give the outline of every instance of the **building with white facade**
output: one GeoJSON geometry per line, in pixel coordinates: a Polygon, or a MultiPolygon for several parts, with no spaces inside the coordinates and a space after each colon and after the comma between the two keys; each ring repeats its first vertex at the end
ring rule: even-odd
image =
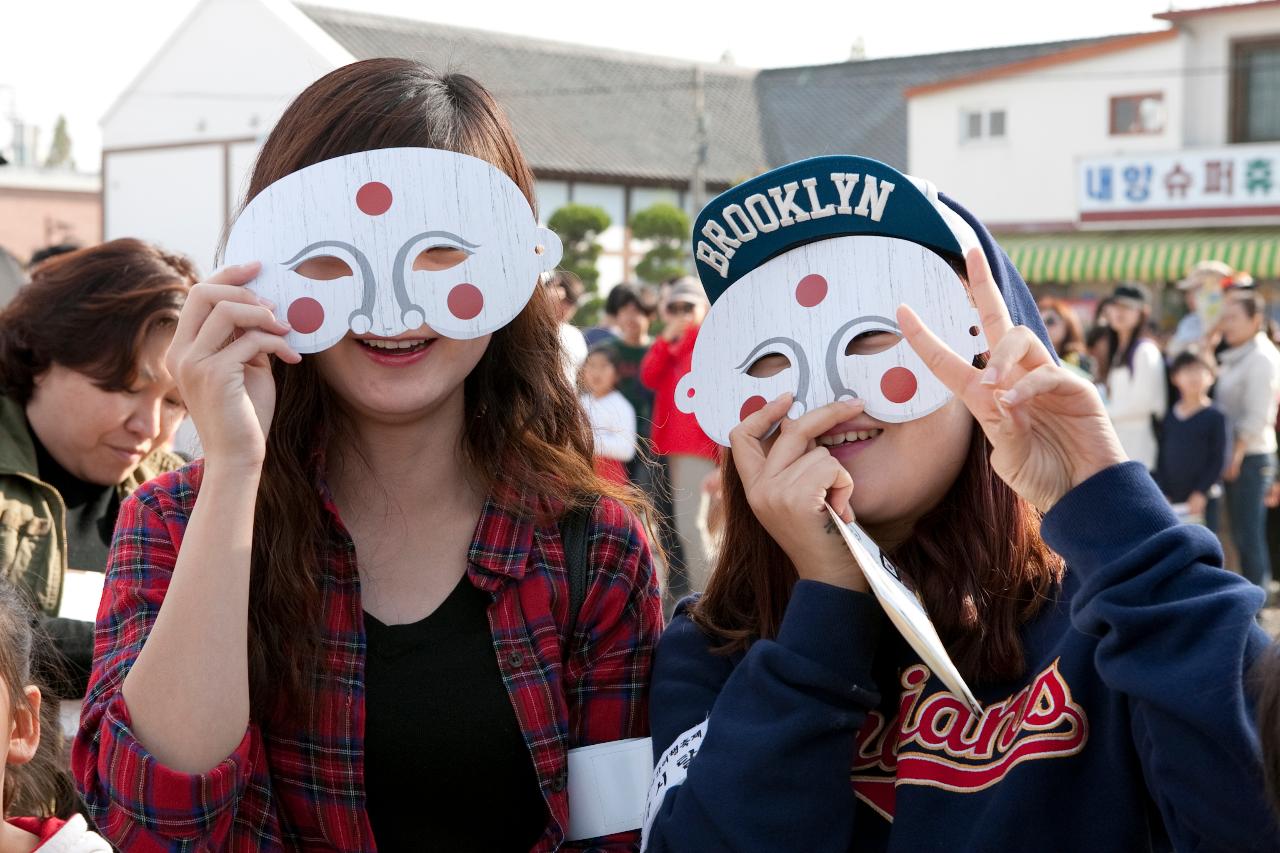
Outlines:
{"type": "Polygon", "coordinates": [[[1030,282],[1091,285],[1096,292],[1122,278],[1161,283],[1179,279],[1195,261],[1214,257],[1269,281],[1280,279],[1280,1],[1259,2],[1156,14],[1167,28],[1085,45],[908,89],[908,167],[963,201],[996,232],[1030,282]]]}
{"type": "Polygon", "coordinates": [[[192,255],[204,271],[212,267],[221,235],[238,208],[258,146],[290,99],[318,77],[343,64],[378,56],[410,57],[439,69],[470,74],[492,91],[507,111],[537,180],[539,212],[544,220],[567,201],[600,206],[614,223],[601,239],[600,282],[604,289],[630,276],[645,247],[630,239],[626,224],[632,213],[661,200],[691,207],[690,182],[702,150],[706,197],[767,169],[808,156],[838,152],[864,154],[903,168],[907,159],[907,106],[903,89],[1107,40],[1093,39],[768,70],[702,65],[705,139],[698,139],[694,64],[670,59],[274,0],[202,0],[103,117],[104,230],[107,237],[138,236],[192,255]]]}

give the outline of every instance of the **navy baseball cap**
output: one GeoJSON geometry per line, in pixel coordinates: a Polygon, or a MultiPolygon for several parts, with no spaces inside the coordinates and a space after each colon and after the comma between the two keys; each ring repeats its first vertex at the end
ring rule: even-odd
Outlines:
{"type": "Polygon", "coordinates": [[[732,283],[773,257],[801,245],[823,239],[852,235],[877,235],[908,240],[963,262],[965,251],[980,244],[971,226],[941,200],[935,187],[873,159],[849,155],[810,158],[766,172],[719,195],[702,210],[694,225],[693,246],[697,271],[712,304],[732,283]]]}

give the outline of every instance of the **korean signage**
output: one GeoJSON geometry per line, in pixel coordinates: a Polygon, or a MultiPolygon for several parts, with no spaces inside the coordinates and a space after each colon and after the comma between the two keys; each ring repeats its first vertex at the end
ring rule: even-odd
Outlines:
{"type": "Polygon", "coordinates": [[[1280,216],[1280,145],[1239,145],[1215,149],[1181,150],[1149,155],[1123,155],[1083,158],[1077,164],[1077,198],[1081,222],[1238,217],[1280,216]]]}

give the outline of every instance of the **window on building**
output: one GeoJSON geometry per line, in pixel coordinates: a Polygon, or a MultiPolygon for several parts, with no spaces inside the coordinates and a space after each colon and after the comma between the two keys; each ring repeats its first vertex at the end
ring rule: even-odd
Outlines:
{"type": "Polygon", "coordinates": [[[1280,38],[1269,37],[1235,42],[1232,46],[1231,85],[1231,109],[1232,141],[1238,143],[1273,141],[1280,140],[1280,38]]]}
{"type": "Polygon", "coordinates": [[[1004,110],[995,110],[988,113],[988,136],[995,138],[1005,136],[1006,114],[1004,110]]]}
{"type": "Polygon", "coordinates": [[[987,138],[1003,138],[1006,134],[1006,110],[995,110],[987,112],[974,110],[966,110],[961,112],[961,132],[962,142],[976,141],[987,138]]]}
{"type": "Polygon", "coordinates": [[[982,113],[973,111],[964,113],[964,138],[968,140],[975,140],[982,137],[982,113]]]}
{"type": "Polygon", "coordinates": [[[1166,115],[1163,92],[1126,95],[1110,97],[1110,110],[1109,131],[1111,135],[1131,135],[1158,134],[1164,132],[1166,115]]]}

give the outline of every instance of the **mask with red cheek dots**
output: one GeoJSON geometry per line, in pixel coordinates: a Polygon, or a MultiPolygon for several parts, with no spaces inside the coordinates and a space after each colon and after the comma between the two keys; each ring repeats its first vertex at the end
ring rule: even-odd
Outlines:
{"type": "Polygon", "coordinates": [[[768,402],[789,391],[796,399],[787,415],[793,419],[839,399],[863,398],[868,416],[895,424],[923,417],[943,406],[952,396],[900,334],[895,315],[898,305],[910,305],[932,331],[966,361],[987,351],[988,345],[964,283],[952,265],[978,240],[970,227],[940,201],[933,187],[866,158],[823,156],[769,172],[723,194],[702,212],[695,227],[694,244],[700,277],[713,303],[699,330],[689,372],[677,383],[676,407],[695,416],[702,430],[717,443],[728,446],[730,430],[768,402]]]}
{"type": "Polygon", "coordinates": [[[541,274],[554,268],[561,258],[561,241],[552,231],[538,226],[526,197],[507,175],[486,161],[459,153],[425,148],[394,148],[361,152],[326,160],[285,176],[258,194],[240,213],[228,237],[225,260],[231,264],[261,261],[262,270],[248,288],[277,305],[277,314],[294,328],[285,338],[299,353],[315,353],[331,347],[349,332],[391,337],[428,325],[440,335],[457,339],[479,338],[506,325],[526,306],[541,274]]]}

